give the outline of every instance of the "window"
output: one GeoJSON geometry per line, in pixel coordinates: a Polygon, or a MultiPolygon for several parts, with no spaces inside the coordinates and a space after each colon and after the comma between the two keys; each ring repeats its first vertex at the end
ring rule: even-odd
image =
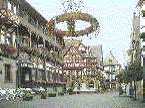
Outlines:
{"type": "Polygon", "coordinates": [[[11,71],[10,73],[11,66],[9,64],[5,64],[5,82],[10,82],[11,80],[11,71]]]}
{"type": "Polygon", "coordinates": [[[14,14],[17,14],[17,9],[15,5],[14,4],[13,10],[14,14]]]}
{"type": "Polygon", "coordinates": [[[11,34],[6,33],[8,34],[5,36],[5,44],[10,45],[12,44],[12,41],[11,34]]]}
{"type": "MultiPolygon", "coordinates": [[[[23,9],[19,10],[19,15],[20,17],[24,17],[25,16],[26,17],[28,15],[22,10],[23,9]]],[[[27,19],[28,18],[26,18],[26,19],[27,19]]]]}
{"type": "Polygon", "coordinates": [[[15,4],[11,1],[9,0],[8,3],[8,9],[11,10],[15,15],[17,13],[17,9],[15,4]]]}
{"type": "Polygon", "coordinates": [[[8,9],[11,10],[12,6],[9,0],[8,2],[8,9]]]}

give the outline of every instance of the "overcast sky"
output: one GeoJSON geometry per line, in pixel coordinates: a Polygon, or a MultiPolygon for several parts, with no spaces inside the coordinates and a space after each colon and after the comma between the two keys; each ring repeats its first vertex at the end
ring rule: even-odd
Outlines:
{"type": "MultiPolygon", "coordinates": [[[[129,47],[130,41],[130,37],[132,25],[132,20],[133,12],[137,3],[137,0],[84,0],[85,6],[84,4],[85,8],[83,11],[87,12],[95,17],[99,22],[101,27],[99,35],[98,35],[96,39],[93,33],[92,36],[92,38],[83,38],[83,43],[87,45],[95,45],[102,44],[103,46],[103,50],[105,58],[106,57],[110,50],[111,50],[114,55],[121,64],[126,64],[127,54],[126,52],[129,47]]],[[[32,6],[42,14],[45,18],[49,20],[51,18],[63,12],[63,9],[61,4],[63,0],[27,0],[32,6]]],[[[82,27],[84,27],[83,24],[82,27]]]]}

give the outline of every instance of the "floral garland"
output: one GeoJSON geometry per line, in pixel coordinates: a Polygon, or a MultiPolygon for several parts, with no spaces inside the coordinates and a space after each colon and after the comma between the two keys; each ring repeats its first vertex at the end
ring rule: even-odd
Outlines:
{"type": "Polygon", "coordinates": [[[76,12],[72,12],[70,13],[66,13],[58,16],[57,15],[55,19],[51,19],[48,23],[49,28],[48,26],[49,33],[57,36],[72,36],[70,37],[74,36],[75,37],[80,36],[87,35],[91,33],[96,31],[99,32],[98,29],[99,31],[99,24],[97,20],[92,16],[86,13],[76,12]],[[73,23],[75,23],[76,20],[80,20],[85,21],[90,23],[91,25],[90,27],[83,29],[85,30],[75,31],[74,28],[75,28],[73,23]],[[63,31],[59,29],[55,28],[55,24],[57,24],[61,22],[65,22],[63,21],[69,21],[67,22],[71,24],[72,23],[73,25],[68,25],[71,27],[68,27],[68,31],[63,31]]]}

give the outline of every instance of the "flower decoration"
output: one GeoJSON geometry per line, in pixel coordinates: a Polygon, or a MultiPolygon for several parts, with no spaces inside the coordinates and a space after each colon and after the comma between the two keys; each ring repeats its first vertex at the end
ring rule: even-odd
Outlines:
{"type": "Polygon", "coordinates": [[[97,20],[97,19],[90,15],[86,13],[76,12],[72,12],[70,13],[66,13],[58,16],[57,15],[55,19],[51,19],[48,23],[49,27],[48,26],[49,30],[49,33],[53,34],[57,36],[61,36],[62,37],[66,36],[70,37],[68,36],[74,37],[86,35],[96,31],[99,32],[99,24],[97,20]],[[91,26],[87,28],[83,29],[85,30],[75,31],[75,26],[76,20],[80,20],[84,21],[89,22],[91,26]],[[55,24],[57,24],[61,22],[64,22],[67,21],[68,27],[68,31],[63,31],[59,29],[55,28],[55,24]]]}

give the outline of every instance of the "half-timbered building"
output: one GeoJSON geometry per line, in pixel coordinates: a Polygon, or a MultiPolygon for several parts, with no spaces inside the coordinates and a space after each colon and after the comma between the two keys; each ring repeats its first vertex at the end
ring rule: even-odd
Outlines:
{"type": "Polygon", "coordinates": [[[88,47],[81,43],[83,42],[76,40],[69,41],[71,40],[67,40],[66,42],[66,46],[64,50],[64,62],[63,71],[66,77],[68,87],[73,87],[73,88],[77,86],[78,89],[81,89],[81,84],[85,83],[87,88],[94,88],[94,90],[96,90],[96,86],[99,87],[99,77],[101,73],[101,71],[99,69],[101,69],[102,62],[98,60],[97,55],[94,54],[91,48],[92,47],[88,47]],[[100,64],[101,64],[101,65],[97,65],[100,64]],[[99,66],[99,68],[97,67],[99,66]]]}
{"type": "Polygon", "coordinates": [[[104,65],[105,79],[106,81],[105,82],[106,88],[111,89],[117,89],[118,84],[117,77],[118,73],[119,75],[121,68],[122,70],[121,65],[112,53],[111,50],[110,52],[106,58],[104,60],[104,65]]]}
{"type": "Polygon", "coordinates": [[[38,12],[26,1],[24,0],[0,0],[0,81],[0,87],[26,87],[41,86],[45,86],[45,87],[53,85],[63,85],[64,83],[62,71],[63,59],[62,50],[63,45],[64,47],[64,42],[62,37],[59,37],[52,35],[48,33],[48,21],[38,12]]]}

